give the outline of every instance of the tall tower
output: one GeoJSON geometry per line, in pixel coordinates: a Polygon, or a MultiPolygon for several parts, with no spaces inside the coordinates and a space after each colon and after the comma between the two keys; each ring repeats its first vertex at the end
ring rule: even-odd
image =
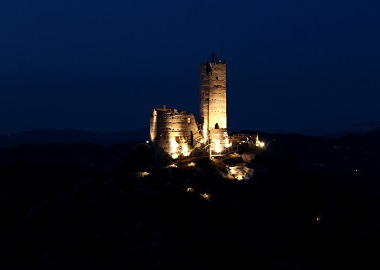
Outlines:
{"type": "Polygon", "coordinates": [[[210,140],[213,134],[218,134],[222,139],[223,133],[227,131],[226,95],[226,66],[225,61],[217,58],[213,52],[206,62],[200,65],[200,122],[202,126],[203,137],[206,142],[210,140]]]}

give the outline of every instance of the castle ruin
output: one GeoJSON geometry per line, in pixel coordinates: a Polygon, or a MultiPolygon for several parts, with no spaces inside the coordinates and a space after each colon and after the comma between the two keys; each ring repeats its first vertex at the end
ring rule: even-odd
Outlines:
{"type": "Polygon", "coordinates": [[[193,114],[173,109],[168,109],[165,105],[161,108],[152,109],[150,119],[150,141],[175,158],[181,155],[188,156],[194,147],[202,148],[208,151],[210,155],[221,155],[226,152],[230,145],[227,132],[226,91],[226,66],[225,61],[218,59],[213,52],[206,62],[200,65],[200,123],[198,125],[193,114]]]}

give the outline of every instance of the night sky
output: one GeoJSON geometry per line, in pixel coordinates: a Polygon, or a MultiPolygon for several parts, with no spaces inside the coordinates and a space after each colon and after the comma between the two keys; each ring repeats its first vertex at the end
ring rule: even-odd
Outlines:
{"type": "Polygon", "coordinates": [[[227,61],[227,100],[228,126],[230,131],[241,129],[306,133],[365,125],[372,127],[380,126],[380,0],[334,0],[196,1],[174,1],[72,0],[0,0],[0,134],[4,135],[26,130],[45,128],[67,128],[109,132],[148,127],[151,108],[163,106],[193,113],[199,120],[199,66],[213,51],[227,61]]]}

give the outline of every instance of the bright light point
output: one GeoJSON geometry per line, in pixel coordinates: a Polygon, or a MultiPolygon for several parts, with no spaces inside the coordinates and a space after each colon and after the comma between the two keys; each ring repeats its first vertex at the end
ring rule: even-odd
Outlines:
{"type": "Polygon", "coordinates": [[[260,141],[258,135],[256,137],[256,144],[255,142],[256,146],[256,147],[263,148],[265,145],[265,143],[260,141]]]}
{"type": "Polygon", "coordinates": [[[175,164],[171,164],[171,165],[168,166],[174,168],[175,168],[179,167],[175,164]]]}
{"type": "Polygon", "coordinates": [[[188,165],[188,167],[194,167],[195,165],[195,163],[194,162],[190,162],[188,165]]]}
{"type": "Polygon", "coordinates": [[[138,172],[134,174],[136,175],[136,177],[142,178],[147,176],[151,173],[147,172],[138,172]]]}
{"type": "Polygon", "coordinates": [[[194,191],[193,188],[189,187],[185,189],[187,193],[188,192],[193,192],[194,191]]]}
{"type": "Polygon", "coordinates": [[[200,194],[204,199],[209,200],[210,196],[210,194],[206,193],[202,193],[204,194],[200,194]]]}
{"type": "Polygon", "coordinates": [[[203,130],[203,138],[206,143],[207,140],[207,134],[208,132],[206,127],[204,127],[203,130]]]}
{"type": "Polygon", "coordinates": [[[214,142],[214,149],[216,153],[221,153],[222,149],[221,148],[220,141],[219,139],[215,139],[214,142]]]}
{"type": "Polygon", "coordinates": [[[223,137],[224,135],[225,147],[225,148],[229,148],[232,144],[233,143],[229,143],[228,133],[226,132],[224,132],[223,137]]]}
{"type": "Polygon", "coordinates": [[[182,146],[182,152],[183,156],[189,156],[190,154],[188,145],[185,143],[183,143],[182,146]]]}
{"type": "Polygon", "coordinates": [[[146,143],[148,144],[149,142],[147,139],[146,143]]]}
{"type": "Polygon", "coordinates": [[[228,139],[229,138],[225,139],[225,148],[229,148],[231,146],[231,142],[230,144],[228,139]]]}
{"type": "Polygon", "coordinates": [[[177,156],[179,156],[177,152],[178,148],[178,143],[174,140],[176,139],[171,139],[170,142],[170,154],[174,160],[175,159],[179,157],[177,156]]]}
{"type": "Polygon", "coordinates": [[[233,179],[239,180],[239,181],[244,179],[244,178],[246,174],[241,168],[233,167],[229,167],[229,176],[233,179]]]}
{"type": "Polygon", "coordinates": [[[321,215],[319,213],[317,217],[316,218],[317,223],[318,222],[321,221],[321,215]]]}

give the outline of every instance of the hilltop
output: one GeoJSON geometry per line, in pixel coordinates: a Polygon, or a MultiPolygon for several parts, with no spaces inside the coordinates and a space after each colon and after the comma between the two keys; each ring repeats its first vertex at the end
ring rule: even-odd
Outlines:
{"type": "Polygon", "coordinates": [[[266,149],[254,152],[254,159],[245,164],[254,171],[253,176],[241,181],[228,177],[227,167],[242,163],[244,150],[229,157],[212,160],[198,152],[187,158],[175,160],[145,143],[130,143],[108,146],[85,143],[66,144],[22,145],[0,150],[1,208],[4,214],[1,230],[1,251],[5,259],[1,263],[4,269],[78,269],[82,268],[103,269],[131,268],[136,269],[206,269],[224,267],[239,269],[249,266],[265,269],[320,269],[328,266],[337,268],[374,266],[376,256],[370,247],[378,242],[379,211],[380,207],[377,166],[379,159],[380,138],[376,131],[362,135],[350,135],[334,139],[330,139],[292,134],[259,133],[260,139],[267,143],[266,149]]]}

